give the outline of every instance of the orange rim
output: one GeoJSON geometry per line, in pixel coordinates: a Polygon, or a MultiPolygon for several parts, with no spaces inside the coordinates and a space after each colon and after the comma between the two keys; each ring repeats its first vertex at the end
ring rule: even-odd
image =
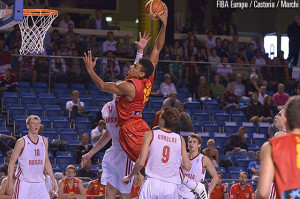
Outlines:
{"type": "Polygon", "coordinates": [[[23,9],[23,16],[46,16],[58,14],[58,11],[57,10],[45,9],[23,9]]]}

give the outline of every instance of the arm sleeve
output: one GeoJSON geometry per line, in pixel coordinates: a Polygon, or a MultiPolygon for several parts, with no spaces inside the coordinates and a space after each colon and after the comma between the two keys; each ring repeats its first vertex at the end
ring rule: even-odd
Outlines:
{"type": "Polygon", "coordinates": [[[144,54],[141,54],[137,52],[136,57],[134,63],[135,63],[144,56],[142,55],[144,54]]]}

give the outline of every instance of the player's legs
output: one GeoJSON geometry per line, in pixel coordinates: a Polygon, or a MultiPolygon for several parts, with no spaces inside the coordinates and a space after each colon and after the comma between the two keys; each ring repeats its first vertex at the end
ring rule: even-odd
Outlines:
{"type": "Polygon", "coordinates": [[[117,189],[108,182],[107,183],[105,191],[105,198],[108,199],[115,199],[118,192],[118,189],[117,189]]]}
{"type": "Polygon", "coordinates": [[[178,195],[177,184],[176,184],[165,182],[162,181],[154,178],[146,178],[140,189],[139,196],[138,198],[141,199],[162,199],[160,198],[169,199],[178,199],[179,197],[178,195]]]}
{"type": "Polygon", "coordinates": [[[40,182],[42,183],[31,183],[31,197],[29,198],[34,199],[50,199],[50,197],[46,187],[45,182],[40,182]]]}
{"type": "Polygon", "coordinates": [[[15,199],[29,199],[27,198],[34,199],[50,199],[49,193],[47,191],[46,186],[44,182],[38,183],[30,183],[18,180],[16,180],[15,184],[14,193],[12,198],[15,199]]]}
{"type": "Polygon", "coordinates": [[[145,121],[141,119],[131,121],[121,127],[119,133],[119,138],[120,144],[125,152],[130,158],[133,162],[136,162],[140,153],[142,145],[143,137],[145,133],[146,132],[150,130],[149,127],[145,121]]]}

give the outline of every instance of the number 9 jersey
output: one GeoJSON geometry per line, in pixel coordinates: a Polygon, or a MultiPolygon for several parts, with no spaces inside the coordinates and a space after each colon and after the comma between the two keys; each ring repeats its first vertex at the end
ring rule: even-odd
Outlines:
{"type": "Polygon", "coordinates": [[[182,147],[180,135],[172,132],[164,131],[160,129],[158,130],[153,130],[153,138],[149,148],[148,160],[145,169],[145,173],[147,177],[159,179],[159,180],[175,184],[181,184],[180,168],[182,161],[182,151],[181,147],[182,147]]]}

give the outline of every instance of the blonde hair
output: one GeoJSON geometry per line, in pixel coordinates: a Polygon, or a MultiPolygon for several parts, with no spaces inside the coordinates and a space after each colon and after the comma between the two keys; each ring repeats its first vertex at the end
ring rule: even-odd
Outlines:
{"type": "Polygon", "coordinates": [[[201,144],[202,143],[202,139],[200,135],[196,134],[193,132],[188,136],[188,140],[191,140],[189,139],[194,138],[198,140],[198,144],[201,144]]]}
{"type": "Polygon", "coordinates": [[[207,142],[207,144],[211,142],[214,144],[215,144],[215,140],[213,139],[209,139],[207,142]]]}
{"type": "Polygon", "coordinates": [[[31,120],[39,120],[41,123],[41,119],[36,115],[31,115],[27,117],[26,120],[26,124],[30,124],[31,120]]]}

